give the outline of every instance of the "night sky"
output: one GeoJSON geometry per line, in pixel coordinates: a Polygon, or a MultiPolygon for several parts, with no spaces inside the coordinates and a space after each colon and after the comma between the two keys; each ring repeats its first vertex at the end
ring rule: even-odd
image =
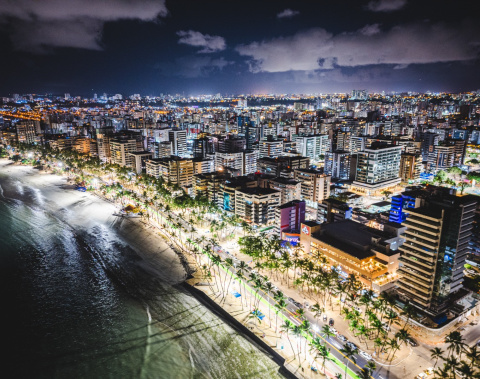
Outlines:
{"type": "Polygon", "coordinates": [[[183,93],[187,95],[203,94],[278,93],[318,93],[350,91],[355,88],[373,91],[466,91],[480,89],[480,31],[479,14],[474,1],[366,0],[347,1],[211,0],[0,0],[0,96],[15,93],[48,93],[91,96],[95,93],[114,93],[151,95],[183,93]]]}

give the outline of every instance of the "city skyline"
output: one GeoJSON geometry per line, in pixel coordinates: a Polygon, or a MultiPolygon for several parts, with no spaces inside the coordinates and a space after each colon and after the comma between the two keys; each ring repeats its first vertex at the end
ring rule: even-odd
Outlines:
{"type": "Polygon", "coordinates": [[[69,92],[89,97],[96,93],[139,93],[153,95],[164,93],[184,93],[189,96],[204,93],[306,93],[350,92],[352,88],[364,88],[370,91],[464,92],[480,88],[480,75],[478,71],[478,27],[471,16],[460,7],[453,7],[447,2],[414,2],[405,0],[348,2],[342,4],[280,1],[273,4],[259,4],[248,1],[238,4],[211,1],[202,3],[189,1],[149,1],[137,2],[112,0],[99,4],[88,1],[72,1],[68,6],[58,1],[35,2],[24,0],[0,5],[0,47],[5,54],[0,75],[2,94],[19,93],[60,93],[69,92]]]}

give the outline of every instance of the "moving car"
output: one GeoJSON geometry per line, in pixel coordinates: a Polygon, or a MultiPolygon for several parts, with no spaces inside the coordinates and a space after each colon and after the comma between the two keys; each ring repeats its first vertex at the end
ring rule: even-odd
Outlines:
{"type": "Polygon", "coordinates": [[[327,320],[327,316],[325,313],[323,316],[323,321],[326,321],[327,320]]]}
{"type": "Polygon", "coordinates": [[[334,321],[333,318],[330,318],[329,321],[329,325],[332,326],[334,325],[334,321]]]}

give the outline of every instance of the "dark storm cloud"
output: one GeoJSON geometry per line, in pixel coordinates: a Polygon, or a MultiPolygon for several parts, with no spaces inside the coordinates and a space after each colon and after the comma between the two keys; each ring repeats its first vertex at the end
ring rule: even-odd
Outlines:
{"type": "Polygon", "coordinates": [[[220,36],[212,36],[207,34],[203,34],[197,31],[190,30],[188,31],[180,31],[176,34],[180,37],[178,43],[192,46],[197,47],[201,47],[203,48],[197,52],[201,53],[211,53],[221,51],[226,49],[226,43],[224,38],[220,36]]]}
{"type": "Polygon", "coordinates": [[[332,69],[336,67],[354,67],[381,64],[390,64],[402,67],[411,64],[423,64],[441,62],[462,61],[474,59],[478,56],[478,49],[474,48],[475,39],[478,34],[467,28],[452,29],[440,24],[432,25],[424,23],[396,26],[385,32],[380,31],[379,25],[368,25],[355,32],[334,35],[321,28],[315,28],[300,32],[292,36],[279,38],[237,46],[236,50],[242,55],[250,58],[250,68],[252,72],[282,72],[292,70],[303,70],[332,69]]]}
{"type": "Polygon", "coordinates": [[[375,12],[390,12],[398,10],[402,8],[406,5],[407,1],[408,0],[373,0],[368,3],[367,8],[368,9],[375,12]]]}
{"type": "Polygon", "coordinates": [[[160,16],[165,16],[167,12],[164,0],[49,0],[3,0],[0,4],[0,23],[8,23],[11,39],[17,49],[33,51],[42,51],[44,47],[70,47],[97,50],[101,50],[101,33],[105,22],[131,19],[145,21],[154,21],[160,16]]]}

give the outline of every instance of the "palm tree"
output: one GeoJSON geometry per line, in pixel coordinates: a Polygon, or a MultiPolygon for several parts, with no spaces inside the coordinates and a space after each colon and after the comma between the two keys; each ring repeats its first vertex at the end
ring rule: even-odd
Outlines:
{"type": "Polygon", "coordinates": [[[411,339],[411,336],[409,332],[405,329],[401,329],[401,330],[396,333],[395,332],[395,337],[399,341],[399,345],[400,347],[402,343],[406,343],[405,344],[411,339]]]}
{"type": "Polygon", "coordinates": [[[301,320],[303,320],[305,316],[305,312],[304,309],[300,308],[299,308],[294,312],[296,313],[296,317],[297,317],[301,320]]]}
{"type": "Polygon", "coordinates": [[[285,320],[285,323],[280,326],[282,334],[284,331],[290,344],[292,351],[294,355],[294,359],[296,358],[296,354],[290,339],[289,336],[289,334],[292,330],[293,332],[293,325],[289,320],[285,320]]]}
{"type": "Polygon", "coordinates": [[[275,310],[276,316],[276,325],[275,332],[277,332],[278,317],[278,313],[279,313],[283,312],[286,308],[287,307],[287,303],[282,298],[275,303],[276,312],[275,310]]]}
{"type": "Polygon", "coordinates": [[[349,362],[352,361],[355,365],[356,363],[356,357],[355,359],[356,350],[353,349],[349,346],[351,345],[345,345],[340,351],[345,357],[346,358],[345,375],[345,379],[348,379],[347,374],[349,362]]]}
{"type": "Polygon", "coordinates": [[[324,345],[320,345],[317,352],[316,357],[322,359],[322,366],[324,370],[324,376],[326,376],[326,369],[325,364],[327,360],[330,361],[334,360],[330,357],[330,349],[329,349],[324,345]]]}
{"type": "Polygon", "coordinates": [[[306,358],[306,344],[308,339],[307,336],[310,335],[311,325],[309,321],[308,320],[304,320],[300,326],[303,332],[306,334],[305,339],[305,360],[306,358]]]}
{"type": "Polygon", "coordinates": [[[321,330],[321,331],[327,339],[334,336],[336,335],[333,333],[328,325],[324,325],[321,330]]]}
{"type": "Polygon", "coordinates": [[[361,370],[356,373],[358,378],[361,379],[371,379],[371,377],[370,370],[366,368],[362,368],[361,370]]]}
{"type": "Polygon", "coordinates": [[[458,355],[460,359],[465,346],[466,345],[460,332],[457,331],[453,331],[446,336],[445,341],[449,345],[447,348],[448,351],[450,351],[450,356],[452,356],[454,352],[458,355]]]}
{"type": "Polygon", "coordinates": [[[455,379],[456,377],[456,371],[459,367],[461,362],[454,356],[452,355],[446,359],[446,363],[445,364],[453,375],[453,378],[455,379]]]}
{"type": "Polygon", "coordinates": [[[434,360],[435,360],[434,368],[434,370],[437,365],[439,359],[444,359],[443,355],[444,351],[437,347],[430,350],[431,354],[431,359],[434,360]]]}
{"type": "Polygon", "coordinates": [[[480,364],[480,352],[477,347],[477,345],[475,345],[466,350],[466,357],[470,360],[470,364],[472,368],[474,367],[478,367],[480,364]]]}
{"type": "Polygon", "coordinates": [[[293,328],[292,332],[297,338],[297,348],[299,352],[299,357],[300,359],[301,349],[301,344],[299,344],[299,341],[302,336],[302,329],[300,326],[295,325],[293,328]]]}
{"type": "MultiPolygon", "coordinates": [[[[271,290],[272,292],[274,288],[271,282],[266,282],[263,289],[267,294],[267,295],[270,299],[270,296],[271,290]]],[[[270,320],[270,328],[271,326],[270,311],[271,307],[269,305],[268,307],[268,312],[269,312],[268,316],[270,320]]]]}
{"type": "Polygon", "coordinates": [[[310,309],[313,314],[314,314],[314,317],[318,325],[318,319],[321,315],[323,313],[324,309],[320,307],[321,306],[317,303],[313,305],[312,306],[310,309]]]}
{"type": "Polygon", "coordinates": [[[473,368],[468,364],[466,362],[462,361],[457,369],[457,370],[463,378],[473,378],[473,376],[475,372],[473,368]]]}
{"type": "MultiPolygon", "coordinates": [[[[226,266],[226,271],[225,276],[228,276],[226,275],[230,276],[230,278],[226,289],[223,295],[224,302],[226,300],[226,296],[228,293],[229,288],[233,277],[232,273],[230,272],[230,268],[233,267],[234,267],[233,259],[229,258],[226,258],[224,262],[225,262],[226,266]]],[[[226,277],[225,278],[226,281],[226,277]]]]}
{"type": "Polygon", "coordinates": [[[404,316],[406,316],[406,320],[403,328],[404,330],[407,324],[410,319],[416,316],[416,309],[411,305],[407,303],[404,307],[401,313],[404,316]]]}
{"type": "Polygon", "coordinates": [[[389,360],[393,360],[394,356],[394,352],[399,349],[399,345],[396,339],[394,338],[393,338],[389,340],[388,341],[387,343],[390,348],[390,351],[387,357],[387,361],[389,357],[391,354],[392,356],[393,357],[389,360]]]}

